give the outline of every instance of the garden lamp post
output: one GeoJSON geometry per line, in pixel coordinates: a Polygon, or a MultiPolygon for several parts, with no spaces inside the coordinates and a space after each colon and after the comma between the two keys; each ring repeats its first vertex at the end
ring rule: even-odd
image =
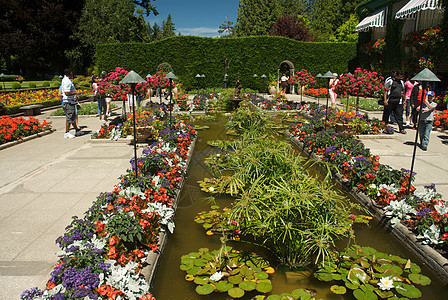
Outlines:
{"type": "Polygon", "coordinates": [[[418,138],[420,124],[420,120],[422,112],[422,108],[425,95],[425,85],[429,82],[440,82],[440,79],[431,71],[427,68],[426,68],[420,72],[410,80],[419,81],[423,88],[423,97],[417,119],[417,129],[416,131],[413,152],[411,166],[409,177],[409,181],[407,191],[408,197],[410,193],[411,182],[414,165],[418,138]]]}
{"type": "Polygon", "coordinates": [[[201,76],[202,80],[202,84],[204,90],[205,88],[205,76],[206,78],[205,74],[202,74],[201,76]]]}
{"type": "MultiPolygon", "coordinates": [[[[148,73],[146,77],[147,81],[148,85],[149,83],[149,81],[152,76],[152,75],[148,73]]],[[[152,97],[151,93],[152,92],[149,92],[150,100],[151,103],[151,95],[152,97]]]]}
{"type": "Polygon", "coordinates": [[[5,85],[4,81],[5,75],[4,73],[1,73],[0,76],[2,80],[3,84],[3,89],[5,89],[5,85]]]}
{"type": "MultiPolygon", "coordinates": [[[[321,78],[325,78],[328,79],[328,90],[330,87],[330,79],[335,78],[335,77],[332,72],[328,71],[328,72],[321,76],[321,78]]],[[[328,106],[329,96],[327,91],[326,104],[326,112],[324,128],[326,129],[328,117],[328,106]]]]}
{"type": "Polygon", "coordinates": [[[253,76],[255,83],[255,88],[257,86],[257,82],[258,76],[259,75],[255,74],[253,76]]]}
{"type": "Polygon", "coordinates": [[[195,77],[197,80],[197,85],[199,91],[200,88],[200,84],[201,76],[199,73],[195,75],[195,77]]]}
{"type": "Polygon", "coordinates": [[[135,106],[135,88],[137,84],[145,83],[145,80],[138,74],[134,71],[132,70],[119,82],[125,84],[129,84],[131,88],[132,101],[131,102],[133,113],[133,122],[134,154],[134,165],[135,177],[137,177],[137,149],[136,142],[137,144],[136,135],[136,127],[135,106]]]}
{"type": "MultiPolygon", "coordinates": [[[[320,73],[316,75],[316,78],[318,78],[319,84],[320,86],[320,78],[322,78],[322,74],[320,73]]],[[[319,106],[319,97],[317,97],[317,102],[319,106]]]]}
{"type": "Polygon", "coordinates": [[[227,79],[228,75],[227,72],[224,76],[224,80],[223,78],[224,84],[224,88],[227,89],[227,79]]]}
{"type": "MultiPolygon", "coordinates": [[[[350,96],[347,92],[347,101],[346,108],[346,112],[348,112],[349,106],[349,100],[350,96]]],[[[348,71],[347,76],[351,76],[353,75],[350,71],[349,73],[348,71]]]]}
{"type": "MultiPolygon", "coordinates": [[[[262,87],[264,91],[264,87],[265,81],[267,76],[264,74],[261,75],[262,81],[262,87]]],[[[264,92],[262,92],[262,97],[264,94],[264,92]]]]}
{"type": "MultiPolygon", "coordinates": [[[[172,123],[171,117],[171,113],[172,107],[171,109],[172,103],[172,87],[173,79],[177,79],[177,77],[171,72],[170,72],[164,77],[167,79],[169,79],[169,119],[170,129],[171,127],[171,121],[172,123]]],[[[206,76],[204,75],[203,75],[204,77],[206,76]]]]}

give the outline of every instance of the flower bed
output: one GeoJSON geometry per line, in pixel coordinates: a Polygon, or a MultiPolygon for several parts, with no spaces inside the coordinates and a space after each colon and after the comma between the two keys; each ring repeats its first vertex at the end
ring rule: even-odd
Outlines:
{"type": "Polygon", "coordinates": [[[263,97],[256,94],[249,94],[245,95],[245,98],[250,100],[249,101],[257,107],[263,110],[273,111],[286,110],[295,110],[301,105],[292,101],[288,101],[284,94],[280,93],[275,95],[272,99],[267,99],[263,97]]]}
{"type": "Polygon", "coordinates": [[[444,110],[444,111],[436,113],[434,117],[434,126],[435,126],[444,130],[448,129],[448,110],[444,110]]]}
{"type": "Polygon", "coordinates": [[[51,121],[48,123],[45,119],[42,123],[37,119],[31,116],[27,118],[23,117],[18,117],[0,116],[0,144],[2,144],[21,139],[28,136],[51,129],[51,121]]]}
{"type": "Polygon", "coordinates": [[[45,290],[33,288],[22,293],[21,299],[63,299],[67,298],[106,299],[155,299],[149,292],[150,288],[141,271],[147,256],[158,249],[159,231],[173,231],[174,199],[175,191],[185,172],[188,150],[196,133],[191,125],[180,123],[173,125],[173,129],[168,128],[162,131],[157,142],[144,150],[142,156],[137,159],[137,171],[134,166],[123,175],[119,184],[109,193],[102,193],[82,218],[74,217],[72,222],[66,229],[66,233],[57,240],[62,250],[57,253],[60,259],[53,269],[45,290]]]}
{"type": "Polygon", "coordinates": [[[328,92],[328,88],[308,88],[303,91],[304,94],[310,96],[318,98],[324,98],[327,96],[328,92]]]}
{"type": "Polygon", "coordinates": [[[379,164],[379,157],[371,154],[360,141],[356,140],[349,136],[338,133],[331,130],[316,132],[312,125],[303,123],[291,126],[289,132],[302,143],[305,150],[315,154],[320,159],[327,162],[346,179],[350,181],[352,186],[356,187],[374,200],[376,205],[383,208],[386,216],[392,219],[392,224],[396,224],[400,221],[413,231],[419,240],[424,244],[430,244],[447,258],[448,244],[448,205],[436,192],[434,185],[429,186],[422,190],[416,191],[414,187],[410,185],[410,196],[408,196],[409,170],[396,170],[389,166],[379,164]]]}

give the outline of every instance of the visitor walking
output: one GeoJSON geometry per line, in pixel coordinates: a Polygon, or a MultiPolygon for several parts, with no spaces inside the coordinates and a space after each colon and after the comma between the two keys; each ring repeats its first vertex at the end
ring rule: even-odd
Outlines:
{"type": "Polygon", "coordinates": [[[82,130],[78,127],[77,116],[77,102],[76,97],[82,94],[80,93],[82,92],[76,91],[75,87],[72,81],[73,75],[72,71],[69,69],[64,69],[64,77],[61,83],[62,90],[63,96],[63,107],[66,117],[66,130],[63,138],[73,138],[80,135],[82,130]],[[75,135],[70,133],[70,129],[73,124],[75,131],[75,135]]]}
{"type": "Polygon", "coordinates": [[[334,108],[336,107],[336,103],[337,95],[335,91],[335,88],[339,80],[338,79],[338,75],[337,73],[333,73],[334,78],[331,78],[329,82],[329,93],[331,101],[331,105],[333,109],[334,108]]]}
{"type": "Polygon", "coordinates": [[[405,107],[406,125],[406,126],[410,126],[411,124],[410,116],[411,114],[411,108],[410,97],[412,92],[413,86],[414,88],[415,82],[409,78],[414,78],[414,74],[413,74],[409,76],[404,84],[405,86],[405,104],[404,102],[405,107]]]}
{"type": "Polygon", "coordinates": [[[426,90],[423,87],[419,82],[415,82],[414,86],[412,90],[410,98],[411,108],[411,114],[413,126],[412,128],[415,130],[417,129],[418,115],[417,107],[419,107],[424,97],[424,93],[429,90],[427,85],[426,90]]]}
{"type": "Polygon", "coordinates": [[[105,99],[103,96],[99,96],[98,93],[98,84],[99,80],[98,76],[94,75],[93,77],[92,75],[92,87],[94,94],[95,99],[97,100],[98,110],[98,114],[100,122],[104,122],[103,123],[107,121],[106,108],[107,110],[105,99]]]}
{"type": "MultiPolygon", "coordinates": [[[[107,116],[111,116],[111,105],[112,97],[111,99],[110,95],[105,95],[106,111],[106,119],[107,121],[107,116]]],[[[106,81],[106,77],[107,73],[106,71],[102,71],[101,74],[101,81],[106,81]]]]}
{"type": "Polygon", "coordinates": [[[394,69],[392,72],[392,76],[388,77],[385,82],[386,93],[384,95],[384,107],[382,119],[384,123],[388,124],[391,112],[394,112],[394,115],[399,128],[399,133],[406,134],[403,124],[403,107],[404,93],[405,89],[403,79],[403,72],[399,69],[394,69]]]}
{"type": "Polygon", "coordinates": [[[281,78],[281,84],[283,93],[286,93],[286,90],[288,86],[288,82],[289,78],[287,77],[285,73],[284,72],[281,78]]]}
{"type": "MultiPolygon", "coordinates": [[[[437,103],[433,101],[435,96],[433,91],[426,92],[424,100],[421,106],[421,110],[422,110],[419,122],[420,148],[424,151],[426,151],[428,146],[433,123],[434,121],[434,116],[435,108],[437,107],[437,103]]],[[[420,111],[420,106],[416,109],[420,111]]]]}

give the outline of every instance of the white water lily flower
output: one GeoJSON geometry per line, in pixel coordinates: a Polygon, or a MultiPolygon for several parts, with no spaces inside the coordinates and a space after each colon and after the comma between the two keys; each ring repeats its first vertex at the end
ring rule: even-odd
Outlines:
{"type": "Polygon", "coordinates": [[[211,186],[211,187],[208,188],[209,191],[212,192],[216,189],[215,188],[211,186]]]}
{"type": "Polygon", "coordinates": [[[381,290],[391,290],[389,289],[394,288],[393,282],[394,282],[392,278],[388,277],[384,277],[380,279],[380,282],[378,282],[378,286],[379,286],[381,290]]]}
{"type": "Polygon", "coordinates": [[[225,275],[222,272],[218,271],[216,272],[212,275],[210,276],[210,280],[213,281],[217,282],[218,281],[225,275]]]}

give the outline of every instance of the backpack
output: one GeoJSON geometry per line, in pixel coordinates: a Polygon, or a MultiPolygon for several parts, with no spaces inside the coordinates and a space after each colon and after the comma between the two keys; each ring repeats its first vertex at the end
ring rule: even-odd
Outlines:
{"type": "Polygon", "coordinates": [[[393,80],[392,84],[390,88],[389,96],[388,99],[396,102],[397,100],[400,101],[404,92],[404,85],[402,81],[400,80],[393,80]]]}

